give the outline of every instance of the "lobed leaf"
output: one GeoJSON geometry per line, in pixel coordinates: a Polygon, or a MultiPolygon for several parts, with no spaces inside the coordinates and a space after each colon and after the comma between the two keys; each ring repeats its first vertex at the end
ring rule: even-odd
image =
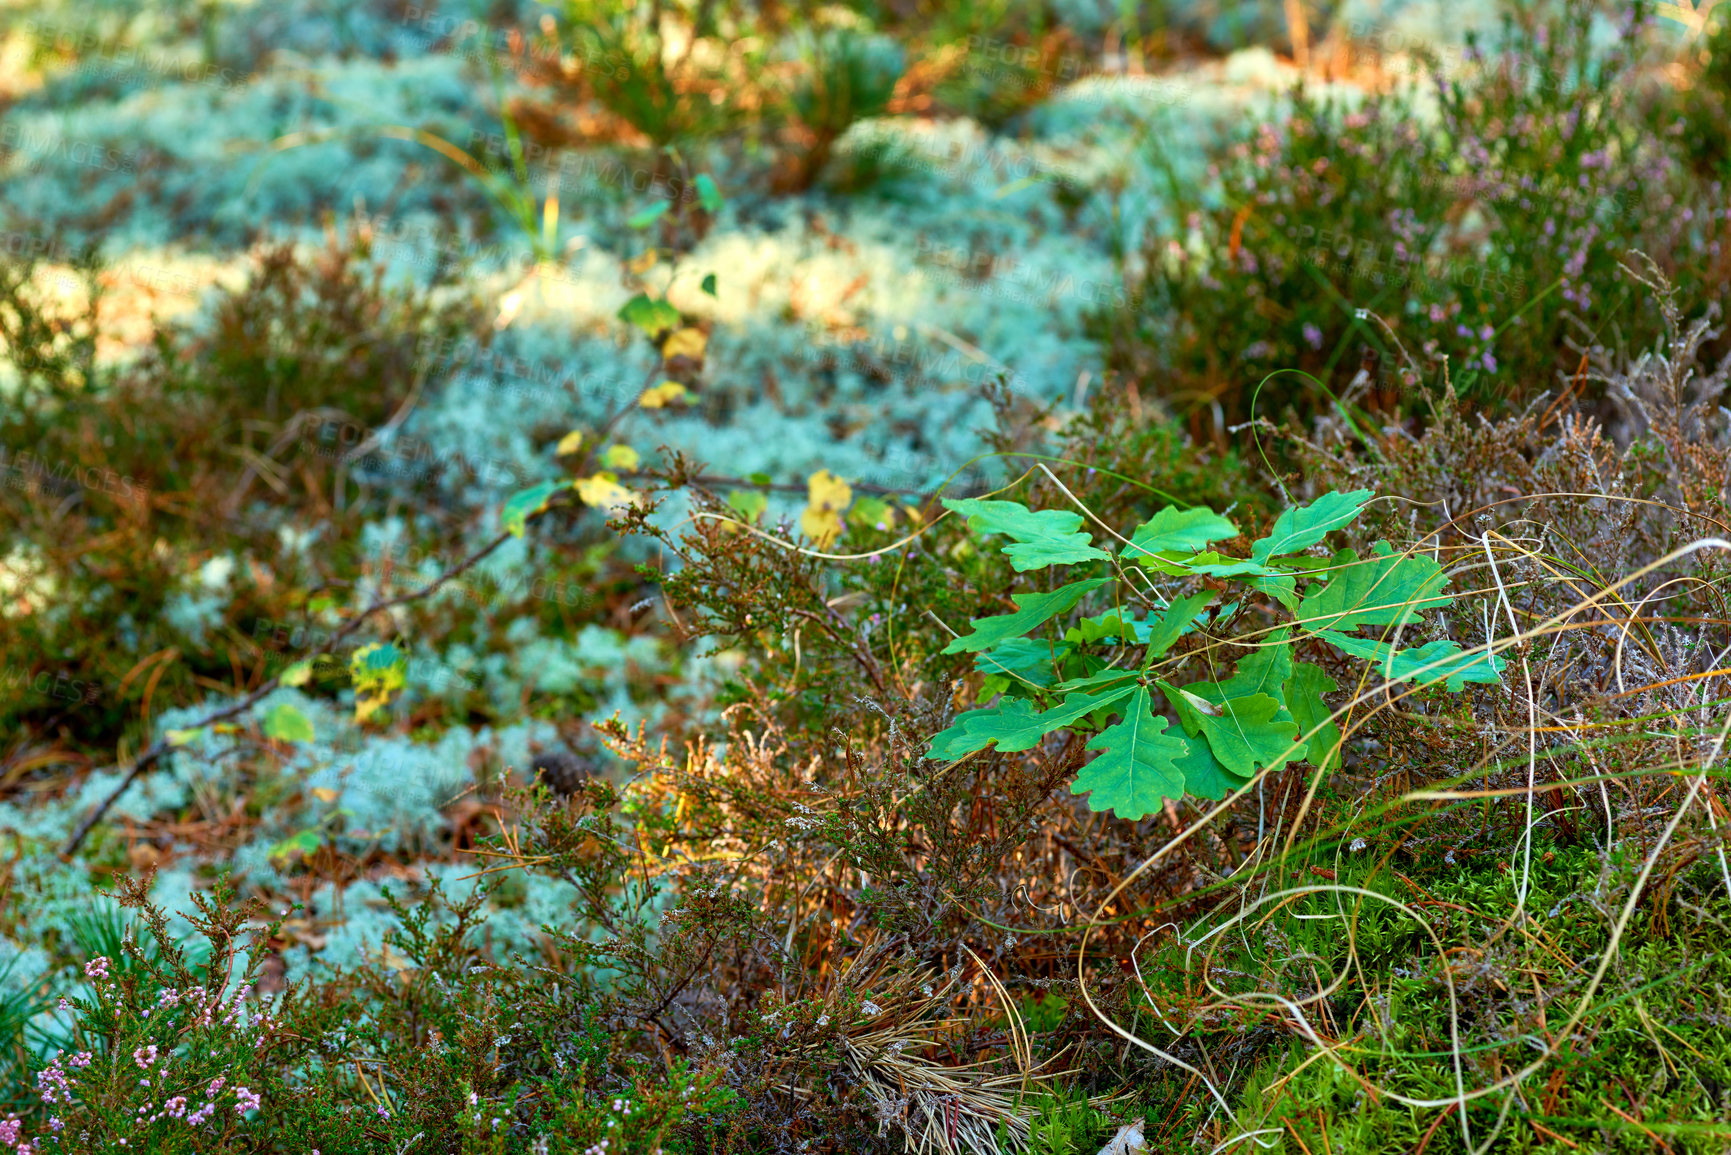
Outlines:
{"type": "Polygon", "coordinates": [[[1001,548],[1018,572],[1056,564],[1071,564],[1109,558],[1111,554],[1095,547],[1089,534],[1080,530],[1083,520],[1081,514],[1059,510],[1032,511],[1018,502],[983,499],[944,499],[945,507],[966,517],[970,530],[987,535],[1006,535],[1014,542],[1001,548]]]}
{"type": "Polygon", "coordinates": [[[1250,780],[1233,774],[1216,759],[1207,740],[1199,736],[1184,738],[1185,752],[1174,760],[1184,774],[1187,794],[1216,802],[1245,785],[1250,780]]]}
{"type": "Polygon", "coordinates": [[[1287,510],[1280,515],[1268,535],[1252,543],[1251,556],[1256,562],[1264,562],[1274,556],[1300,552],[1322,541],[1329,532],[1354,520],[1374,494],[1373,490],[1363,489],[1348,493],[1332,492],[1307,505],[1287,510]]]}
{"type": "Polygon", "coordinates": [[[970,621],[974,633],[953,639],[942,653],[980,652],[1012,638],[1020,637],[1052,618],[1073,608],[1082,597],[1108,583],[1108,577],[1069,583],[1049,592],[1012,595],[1012,600],[1018,608],[1017,612],[970,621]]]}
{"type": "Polygon", "coordinates": [[[1394,625],[1411,623],[1428,610],[1451,605],[1453,597],[1439,592],[1449,579],[1438,562],[1426,555],[1396,556],[1387,542],[1377,542],[1371,559],[1354,561],[1336,570],[1326,584],[1311,589],[1301,601],[1297,613],[1299,623],[1313,630],[1351,631],[1362,625],[1394,625]]]}
{"type": "Polygon", "coordinates": [[[1341,758],[1341,732],[1339,726],[1330,719],[1332,712],[1322,699],[1322,694],[1333,692],[1339,687],[1319,666],[1301,662],[1294,665],[1284,684],[1284,700],[1302,735],[1309,734],[1307,748],[1309,760],[1320,770],[1327,771],[1339,766],[1341,758]]]}
{"type": "Polygon", "coordinates": [[[968,711],[958,716],[951,726],[933,737],[929,758],[951,761],[997,742],[1000,750],[1011,752],[1031,749],[1046,733],[1032,703],[1024,699],[1003,699],[996,706],[968,711]]]}
{"type": "Polygon", "coordinates": [[[1182,511],[1173,506],[1166,506],[1133,532],[1131,538],[1131,548],[1125,551],[1127,556],[1153,555],[1163,551],[1197,551],[1215,541],[1233,538],[1240,532],[1233,523],[1204,506],[1182,511]]]}
{"type": "Polygon", "coordinates": [[[1158,810],[1166,798],[1177,799],[1184,795],[1186,777],[1174,760],[1188,751],[1182,738],[1166,733],[1168,721],[1152,713],[1150,691],[1139,685],[1125,708],[1123,721],[1099,733],[1088,744],[1087,749],[1101,751],[1100,756],[1084,766],[1070,789],[1072,794],[1089,794],[1088,805],[1094,811],[1109,810],[1132,822],[1158,810]]]}
{"type": "Polygon", "coordinates": [[[1410,681],[1422,686],[1443,682],[1449,691],[1459,692],[1466,683],[1498,684],[1506,662],[1502,659],[1481,649],[1463,651],[1456,642],[1437,640],[1415,648],[1397,651],[1389,643],[1354,637],[1332,631],[1318,631],[1317,635],[1351,655],[1370,661],[1389,681],[1410,681]]]}

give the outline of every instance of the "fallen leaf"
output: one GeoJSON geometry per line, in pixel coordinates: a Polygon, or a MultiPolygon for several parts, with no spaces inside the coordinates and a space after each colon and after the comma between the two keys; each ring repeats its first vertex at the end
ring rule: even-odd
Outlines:
{"type": "Polygon", "coordinates": [[[555,449],[556,456],[566,456],[577,452],[583,442],[583,433],[579,430],[572,430],[562,437],[555,449]]]}

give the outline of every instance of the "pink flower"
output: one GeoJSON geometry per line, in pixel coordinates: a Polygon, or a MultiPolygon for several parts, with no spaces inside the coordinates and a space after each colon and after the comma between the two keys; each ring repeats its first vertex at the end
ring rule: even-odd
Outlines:
{"type": "Polygon", "coordinates": [[[84,969],[87,977],[95,979],[99,979],[108,977],[109,959],[104,955],[89,962],[84,969]]]}
{"type": "Polygon", "coordinates": [[[140,1047],[133,1052],[133,1057],[137,1066],[142,1069],[149,1069],[156,1061],[158,1054],[158,1047],[154,1043],[144,1047],[140,1047]]]}
{"type": "Polygon", "coordinates": [[[248,1110],[258,1110],[261,1105],[261,1097],[243,1085],[235,1089],[236,1101],[236,1114],[244,1115],[248,1110]]]}

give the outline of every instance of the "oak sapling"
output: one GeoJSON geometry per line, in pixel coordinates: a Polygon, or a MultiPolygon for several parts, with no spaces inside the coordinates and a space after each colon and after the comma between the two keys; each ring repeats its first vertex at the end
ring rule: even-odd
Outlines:
{"type": "Polygon", "coordinates": [[[1000,751],[1028,750],[1059,730],[1090,735],[1086,749],[1099,752],[1072,783],[1072,793],[1088,793],[1090,806],[1135,821],[1186,795],[1217,800],[1242,789],[1258,774],[1301,759],[1326,769],[1338,763],[1342,735],[1322,695],[1338,688],[1321,667],[1295,659],[1295,643],[1312,638],[1370,664],[1386,680],[1460,691],[1466,682],[1498,683],[1504,660],[1443,638],[1403,648],[1400,631],[1429,611],[1452,604],[1443,567],[1427,555],[1399,554],[1382,541],[1364,559],[1345,549],[1324,560],[1306,553],[1353,520],[1373,497],[1372,491],[1333,492],[1281,514],[1243,558],[1210,547],[1238,536],[1237,526],[1209,509],[1165,507],[1131,532],[1117,552],[1096,543],[1075,511],[1029,509],[1013,500],[945,500],[979,536],[1007,538],[1001,549],[1017,571],[1051,567],[1084,568],[1101,576],[1081,577],[1045,592],[1014,594],[1015,612],[976,620],[944,652],[975,654],[985,693],[1001,695],[995,704],[966,712],[932,739],[931,758],[955,760],[995,743],[1000,751]],[[1230,676],[1220,677],[1221,646],[1251,647],[1230,676]],[[1062,630],[1050,624],[1081,614],[1062,630]],[[1270,629],[1267,617],[1288,619],[1270,629]]]}

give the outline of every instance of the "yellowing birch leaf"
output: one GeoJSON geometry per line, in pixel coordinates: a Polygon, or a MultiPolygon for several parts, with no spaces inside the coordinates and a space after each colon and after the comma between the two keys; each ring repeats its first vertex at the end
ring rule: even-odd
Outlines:
{"type": "Polygon", "coordinates": [[[688,391],[684,385],[671,381],[666,381],[645,391],[639,401],[640,407],[648,409],[662,408],[675,401],[683,401],[688,395],[688,391]]]}
{"type": "Polygon", "coordinates": [[[629,446],[620,444],[608,447],[601,456],[601,463],[610,469],[635,470],[640,463],[640,457],[636,450],[629,446]]]}
{"type": "Polygon", "coordinates": [[[626,508],[634,504],[635,496],[632,492],[619,484],[616,475],[606,472],[600,472],[590,477],[578,480],[575,485],[576,491],[586,505],[611,511],[626,508]]]}
{"type": "Polygon", "coordinates": [[[851,486],[826,470],[819,470],[808,479],[808,505],[801,518],[801,529],[821,548],[827,548],[840,534],[844,526],[840,515],[852,501],[851,486]]]}
{"type": "Polygon", "coordinates": [[[681,356],[695,361],[703,359],[707,338],[702,331],[694,328],[686,327],[674,331],[666,340],[662,348],[662,356],[668,360],[681,356]]]}
{"type": "Polygon", "coordinates": [[[566,456],[577,452],[583,442],[583,433],[579,430],[572,430],[562,437],[555,449],[556,456],[566,456]]]}

